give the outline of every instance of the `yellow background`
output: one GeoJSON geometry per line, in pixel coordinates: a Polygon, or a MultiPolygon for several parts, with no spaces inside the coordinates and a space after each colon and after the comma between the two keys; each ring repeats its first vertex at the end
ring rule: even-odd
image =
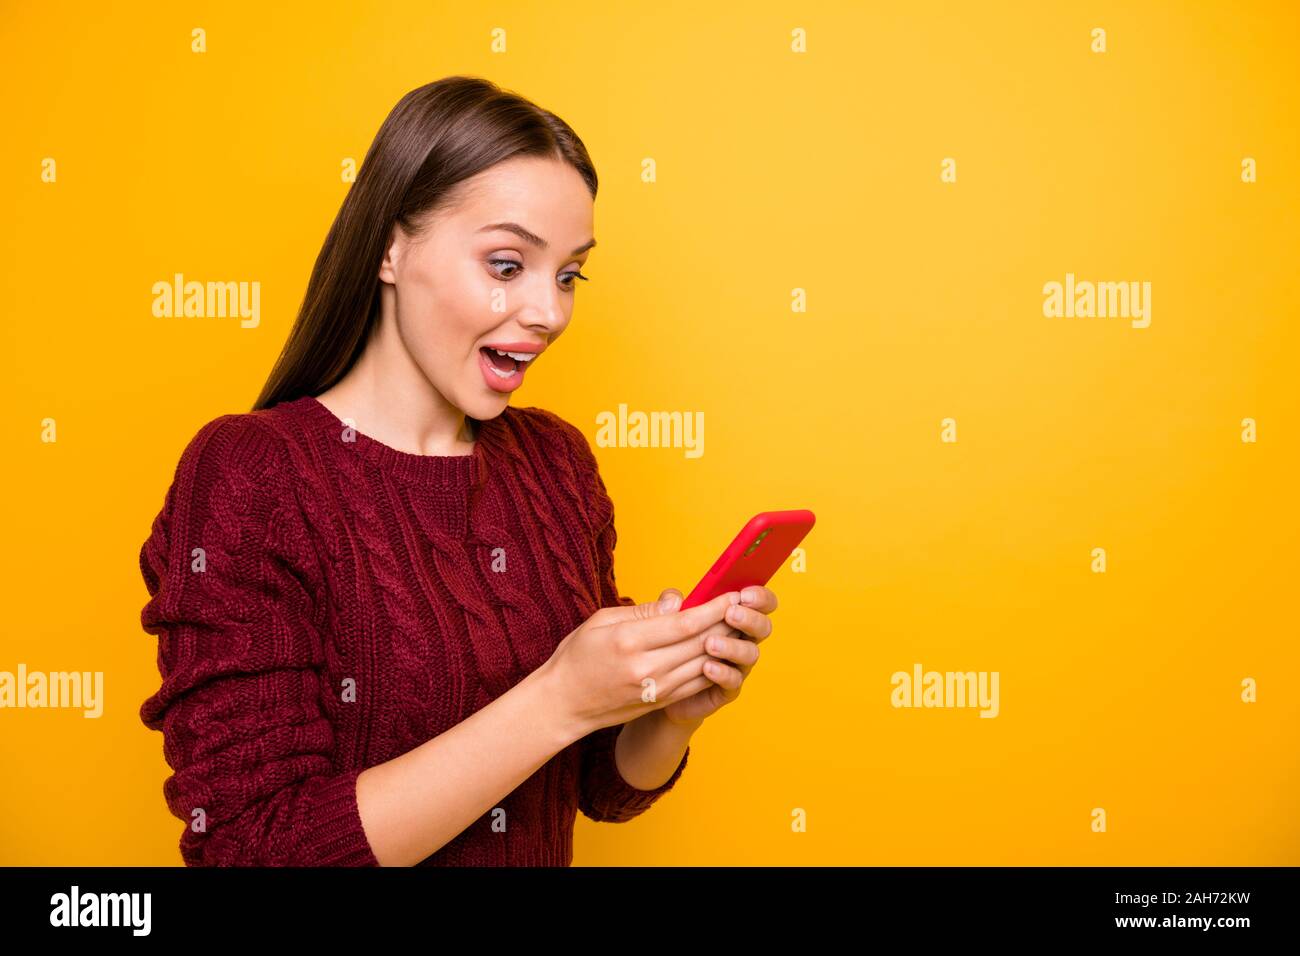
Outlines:
{"type": "Polygon", "coordinates": [[[740,699],[704,724],[681,782],[648,813],[621,827],[578,821],[576,864],[1300,864],[1295,552],[1300,536],[1296,498],[1300,18],[1294,3],[886,4],[589,4],[384,4],[3,4],[0,67],[5,93],[1,297],[5,313],[3,625],[0,670],[104,670],[106,714],[90,721],[74,710],[0,710],[0,864],[176,864],[182,825],[164,807],[162,738],[139,723],[138,705],[157,688],[156,641],[138,627],[146,593],[136,560],[183,446],[205,421],[250,407],[291,325],[317,251],[345,193],[341,161],[361,158],[389,108],[408,90],[453,72],[483,75],[566,117],[588,144],[601,178],[594,251],[565,341],[512,400],[553,409],[594,438],[599,411],[704,411],[706,450],[598,448],[617,513],[619,586],[640,601],[693,584],[747,517],[759,510],[807,507],[817,512],[804,573],[779,572],[774,633],[740,699]],[[889,675],[918,661],[927,669],[999,671],[1002,713],[891,708],[889,675]],[[151,286],[178,271],[194,278],[261,282],[262,323],[153,318],[151,286]],[[1152,282],[1152,322],[1044,318],[1042,285],[1070,273],[1087,280],[1152,282]],[[58,160],[58,183],[39,181],[43,158],[58,160]],[[207,29],[207,53],[190,52],[192,27],[207,29]],[[942,158],[957,160],[958,182],[939,182],[942,158]],[[57,419],[58,443],[39,441],[44,417],[57,419]],[[940,442],[940,421],[955,418],[959,441],[940,442]],[[492,28],[507,30],[507,53],[490,52],[492,28]],[[1107,53],[1090,52],[1092,28],[1107,30],[1107,53]],[[1092,548],[1107,549],[1108,572],[1091,572],[1092,548]],[[1092,808],[1107,809],[1108,832],[1091,832],[1092,808]],[[1258,703],[1240,701],[1244,677],[1258,681],[1258,703]],[[792,29],[807,30],[807,53],[790,52],[792,29]],[[807,289],[808,312],[790,311],[793,288],[807,289]],[[1258,183],[1240,179],[1245,156],[1258,160],[1258,183]],[[1258,421],[1258,443],[1240,441],[1245,417],[1258,421]],[[657,182],[640,181],[642,158],[657,160],[657,182]],[[795,808],[807,811],[807,833],[791,832],[795,808]]]}

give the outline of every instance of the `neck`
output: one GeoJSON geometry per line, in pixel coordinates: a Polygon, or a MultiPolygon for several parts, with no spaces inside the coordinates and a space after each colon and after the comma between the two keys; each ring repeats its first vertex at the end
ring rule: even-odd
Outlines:
{"type": "Polygon", "coordinates": [[[463,412],[437,392],[412,359],[395,332],[395,324],[386,313],[357,362],[340,381],[316,398],[340,419],[352,419],[358,430],[397,450],[423,455],[462,455],[478,439],[471,422],[463,412]]]}

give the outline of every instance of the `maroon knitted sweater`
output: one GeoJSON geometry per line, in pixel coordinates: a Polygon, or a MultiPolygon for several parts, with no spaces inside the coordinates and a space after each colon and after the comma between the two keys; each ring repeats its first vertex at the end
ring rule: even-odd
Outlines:
{"type": "MultiPolygon", "coordinates": [[[[363,769],[397,757],[468,718],[546,661],[563,638],[601,606],[637,603],[618,593],[612,564],[616,537],[613,508],[585,435],[544,408],[512,407],[480,425],[472,455],[425,456],[399,451],[346,426],[316,398],[305,397],[256,412],[224,415],[203,426],[185,450],[139,561],[150,598],[140,615],[144,630],[157,636],[161,687],[139,709],[145,726],[163,733],[164,756],[174,772],[162,786],[168,809],[186,824],[179,846],[186,865],[378,865],[357,813],[356,778],[363,769]]],[[[669,780],[656,790],[635,789],[619,775],[612,750],[621,724],[594,732],[560,751],[500,803],[419,865],[570,865],[577,810],[595,821],[624,822],[649,808],[681,776],[690,750],[669,780]]]]}

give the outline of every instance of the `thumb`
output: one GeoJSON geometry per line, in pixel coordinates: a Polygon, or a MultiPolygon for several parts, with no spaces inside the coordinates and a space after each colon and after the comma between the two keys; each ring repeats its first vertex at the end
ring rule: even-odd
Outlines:
{"type": "Polygon", "coordinates": [[[679,609],[684,598],[681,592],[675,588],[667,588],[662,592],[658,601],[657,608],[660,613],[672,613],[679,609]]]}
{"type": "Polygon", "coordinates": [[[658,599],[638,604],[612,605],[595,612],[601,617],[601,625],[643,620],[678,611],[684,598],[679,590],[674,588],[664,589],[658,599]]]}

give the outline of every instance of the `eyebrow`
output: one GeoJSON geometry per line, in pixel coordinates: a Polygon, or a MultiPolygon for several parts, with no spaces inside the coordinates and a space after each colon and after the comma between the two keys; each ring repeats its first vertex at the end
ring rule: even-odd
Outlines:
{"type": "MultiPolygon", "coordinates": [[[[549,245],[545,240],[518,224],[513,222],[491,223],[480,228],[478,232],[501,230],[512,232],[524,240],[541,249],[546,249],[549,245]]],[[[596,246],[597,242],[594,238],[574,249],[570,255],[576,256],[596,246]]]]}

